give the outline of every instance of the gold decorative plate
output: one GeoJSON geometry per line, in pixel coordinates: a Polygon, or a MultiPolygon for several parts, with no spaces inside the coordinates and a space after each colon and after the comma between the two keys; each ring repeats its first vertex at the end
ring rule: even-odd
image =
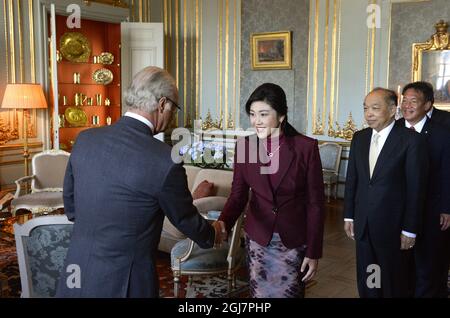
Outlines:
{"type": "Polygon", "coordinates": [[[93,80],[98,84],[108,85],[109,84],[113,81],[113,73],[108,69],[104,68],[96,70],[93,74],[93,80]]]}
{"type": "Polygon", "coordinates": [[[72,127],[76,127],[85,126],[87,123],[87,116],[85,112],[81,109],[76,107],[68,107],[65,112],[65,117],[67,121],[72,127]]]}
{"type": "Polygon", "coordinates": [[[112,64],[114,61],[114,55],[111,53],[107,52],[103,52],[98,56],[99,62],[99,63],[103,64],[108,65],[112,64]]]}
{"type": "Polygon", "coordinates": [[[88,62],[91,54],[91,46],[87,38],[82,34],[78,32],[67,32],[60,38],[60,51],[63,57],[69,61],[74,62],[88,62]]]}

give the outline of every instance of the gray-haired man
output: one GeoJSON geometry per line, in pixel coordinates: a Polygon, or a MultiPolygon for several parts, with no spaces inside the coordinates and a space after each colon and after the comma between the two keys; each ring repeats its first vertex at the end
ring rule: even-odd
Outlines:
{"type": "Polygon", "coordinates": [[[189,192],[184,168],[171,160],[171,147],[152,137],[167,128],[177,108],[178,93],[174,79],[165,70],[155,67],[147,67],[135,76],[126,94],[125,115],[114,125],[85,131],[80,134],[74,146],[68,165],[64,182],[64,196],[65,212],[70,220],[75,222],[71,242],[57,292],[57,297],[158,297],[159,285],[155,262],[155,256],[161,233],[164,216],[168,217],[175,226],[203,248],[213,247],[217,225],[211,227],[192,204],[192,198],[189,192]],[[79,284],[66,284],[71,273],[66,270],[71,264],[79,267],[79,284]]]}

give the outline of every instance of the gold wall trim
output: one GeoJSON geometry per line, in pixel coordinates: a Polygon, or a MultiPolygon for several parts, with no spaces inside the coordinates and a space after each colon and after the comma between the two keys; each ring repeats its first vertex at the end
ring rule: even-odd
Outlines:
{"type": "Polygon", "coordinates": [[[182,126],[186,126],[187,122],[188,107],[187,102],[187,70],[188,72],[187,57],[188,52],[187,45],[188,47],[187,39],[188,35],[187,31],[187,8],[188,2],[189,1],[185,0],[183,2],[183,82],[184,80],[183,86],[184,116],[183,121],[184,125],[182,126]]]}
{"type": "Polygon", "coordinates": [[[8,51],[9,53],[8,46],[8,32],[7,17],[6,13],[7,11],[7,7],[6,0],[3,0],[4,16],[4,26],[5,46],[5,61],[7,65],[5,66],[6,76],[7,82],[9,82],[9,67],[8,63],[9,57],[8,51]]]}
{"type": "Polygon", "coordinates": [[[170,73],[169,66],[169,51],[168,44],[169,40],[168,29],[168,0],[164,0],[163,5],[163,13],[164,33],[164,41],[165,55],[164,60],[165,58],[165,67],[170,73]]]}
{"type": "Polygon", "coordinates": [[[228,118],[229,110],[229,28],[229,20],[230,16],[229,7],[229,0],[225,0],[225,20],[226,18],[225,25],[225,102],[224,100],[225,106],[224,123],[225,123],[224,127],[227,128],[228,126],[228,122],[229,116],[228,118]]]}
{"type": "MultiPolygon", "coordinates": [[[[366,52],[366,56],[365,54],[366,59],[365,70],[365,95],[367,95],[369,91],[369,60],[370,34],[370,28],[367,28],[367,35],[366,52]]],[[[372,1],[373,0],[368,0],[368,5],[370,5],[372,1]]]]}
{"type": "Polygon", "coordinates": [[[389,21],[388,40],[388,47],[387,70],[386,77],[387,75],[386,83],[386,87],[389,87],[389,82],[390,76],[389,78],[390,70],[390,63],[391,51],[392,25],[392,7],[393,3],[391,1],[389,4],[389,21]]]}
{"type": "Polygon", "coordinates": [[[341,21],[342,15],[342,0],[339,0],[339,16],[338,37],[338,42],[337,55],[338,53],[337,62],[337,74],[336,95],[336,105],[335,116],[336,122],[339,118],[339,104],[340,100],[339,96],[340,86],[340,76],[341,56],[341,37],[342,25],[341,21]]]}
{"type": "Polygon", "coordinates": [[[11,71],[11,83],[16,83],[16,71],[15,52],[14,25],[14,17],[13,0],[9,0],[8,2],[9,24],[9,29],[10,49],[10,53],[11,65],[10,63],[11,71]]]}
{"type": "MultiPolygon", "coordinates": [[[[371,49],[371,58],[370,77],[370,90],[373,90],[374,86],[374,79],[375,59],[375,54],[376,34],[376,28],[372,28],[372,32],[371,49]]],[[[373,0],[373,4],[377,4],[377,0],[373,0]]]]}
{"type": "Polygon", "coordinates": [[[134,0],[131,0],[131,21],[134,22],[136,21],[135,3],[134,0]]]}
{"type": "Polygon", "coordinates": [[[192,125],[193,121],[195,117],[196,106],[195,102],[196,92],[196,87],[199,83],[195,82],[196,70],[196,66],[195,62],[196,54],[196,42],[198,41],[196,35],[196,9],[194,0],[191,0],[191,53],[190,60],[191,80],[191,91],[190,95],[191,95],[190,115],[190,120],[189,125],[192,125]]]}
{"type": "Polygon", "coordinates": [[[313,134],[317,134],[318,130],[316,118],[317,114],[317,93],[318,87],[317,89],[318,81],[318,60],[319,42],[318,44],[319,38],[319,0],[315,0],[315,7],[314,30],[314,54],[313,77],[313,102],[312,100],[313,106],[313,134]]]}
{"type": "Polygon", "coordinates": [[[220,8],[219,10],[221,0],[217,2],[218,7],[217,8],[218,15],[217,34],[217,46],[216,44],[217,52],[217,63],[216,70],[217,68],[216,81],[216,86],[217,84],[216,93],[216,114],[220,113],[219,112],[220,106],[220,83],[219,81],[220,55],[219,49],[220,45],[220,8]]]}
{"type": "Polygon", "coordinates": [[[199,49],[198,53],[199,57],[199,86],[200,84],[199,93],[199,101],[198,99],[199,108],[197,118],[199,119],[201,116],[202,108],[203,84],[202,86],[203,80],[203,65],[201,61],[202,61],[203,57],[203,2],[204,1],[200,0],[199,17],[200,18],[199,23],[199,28],[200,32],[199,37],[199,49]]]}
{"type": "Polygon", "coordinates": [[[237,110],[237,103],[236,98],[237,98],[236,94],[237,78],[236,70],[237,66],[237,23],[238,11],[237,0],[233,0],[234,5],[233,10],[234,14],[233,23],[233,120],[235,128],[237,128],[237,125],[236,116],[240,114],[236,114],[237,110]]]}
{"type": "Polygon", "coordinates": [[[17,17],[18,31],[19,53],[19,62],[20,82],[24,84],[25,77],[24,56],[24,49],[23,34],[22,13],[21,7],[22,3],[22,0],[17,0],[17,17]]]}
{"type": "Polygon", "coordinates": [[[223,112],[223,0],[220,0],[219,3],[219,62],[219,103],[219,107],[220,111],[217,115],[218,118],[220,118],[223,112]]]}
{"type": "Polygon", "coordinates": [[[329,113],[330,111],[330,120],[332,124],[334,121],[335,93],[336,66],[337,34],[337,0],[333,0],[333,20],[332,43],[332,56],[331,75],[330,108],[329,113]]]}
{"type": "Polygon", "coordinates": [[[177,87],[179,87],[179,77],[180,73],[179,52],[179,0],[175,0],[175,43],[176,49],[175,47],[176,52],[175,56],[176,68],[176,79],[177,87]]]}
{"type": "Polygon", "coordinates": [[[138,5],[139,13],[139,22],[143,22],[143,0],[139,0],[139,7],[138,5]]]}
{"type": "Polygon", "coordinates": [[[199,0],[195,0],[195,32],[196,44],[195,42],[196,48],[196,57],[195,68],[196,84],[195,91],[196,89],[195,95],[196,93],[195,114],[195,119],[198,119],[200,115],[199,114],[199,107],[200,99],[199,101],[200,92],[199,94],[200,84],[200,69],[199,65],[200,59],[200,52],[199,47],[200,43],[199,12],[199,0]]]}
{"type": "Polygon", "coordinates": [[[129,7],[127,3],[121,0],[84,0],[82,1],[89,5],[91,1],[92,2],[118,7],[127,9],[129,7]]]}
{"type": "MultiPolygon", "coordinates": [[[[309,126],[310,116],[311,113],[310,106],[312,107],[312,105],[310,105],[310,100],[311,92],[310,94],[311,82],[311,63],[309,62],[307,64],[307,90],[306,95],[307,93],[306,101],[307,99],[306,115],[307,127],[309,126]]],[[[312,32],[312,28],[311,23],[312,25],[313,9],[312,11],[313,0],[310,0],[309,16],[308,21],[308,50],[307,57],[308,61],[312,60],[311,59],[311,54],[312,32]]],[[[315,123],[314,117],[312,117],[312,124],[311,128],[313,132],[315,123]]]]}
{"type": "Polygon", "coordinates": [[[322,127],[326,126],[325,125],[326,115],[326,107],[328,88],[328,62],[329,40],[329,24],[330,4],[330,0],[326,0],[325,21],[325,25],[324,48],[324,56],[323,60],[324,60],[323,83],[323,89],[322,112],[322,127]]]}
{"type": "Polygon", "coordinates": [[[29,23],[30,37],[30,56],[31,76],[31,82],[34,83],[36,82],[36,75],[35,58],[35,54],[34,41],[35,43],[34,36],[35,38],[34,31],[34,27],[33,4],[33,0],[28,0],[29,23]]]}

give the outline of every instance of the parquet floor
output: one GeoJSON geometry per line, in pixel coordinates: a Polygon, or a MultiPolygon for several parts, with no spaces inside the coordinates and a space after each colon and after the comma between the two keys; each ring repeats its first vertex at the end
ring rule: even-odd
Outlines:
{"type": "Polygon", "coordinates": [[[315,278],[316,284],[307,289],[306,298],[353,298],[358,297],[356,282],[356,265],[355,246],[354,241],[347,238],[343,229],[344,222],[343,219],[343,200],[332,201],[326,205],[326,214],[323,257],[319,262],[319,267],[318,272],[315,278]]]}

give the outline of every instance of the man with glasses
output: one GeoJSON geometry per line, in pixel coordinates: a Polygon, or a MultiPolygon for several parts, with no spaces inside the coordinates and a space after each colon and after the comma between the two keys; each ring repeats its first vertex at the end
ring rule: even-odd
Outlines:
{"type": "Polygon", "coordinates": [[[203,248],[209,248],[224,238],[217,222],[212,226],[201,216],[193,205],[184,168],[171,160],[171,147],[152,137],[168,128],[177,108],[178,92],[173,77],[164,70],[156,67],[147,67],[135,76],[125,96],[124,115],[115,125],[83,131],[77,138],[67,168],[64,183],[64,194],[65,213],[74,224],[70,245],[57,292],[57,297],[159,297],[159,282],[155,263],[164,217],[168,218],[173,225],[203,248]],[[79,270],[79,277],[70,276],[75,265],[79,270]]]}

